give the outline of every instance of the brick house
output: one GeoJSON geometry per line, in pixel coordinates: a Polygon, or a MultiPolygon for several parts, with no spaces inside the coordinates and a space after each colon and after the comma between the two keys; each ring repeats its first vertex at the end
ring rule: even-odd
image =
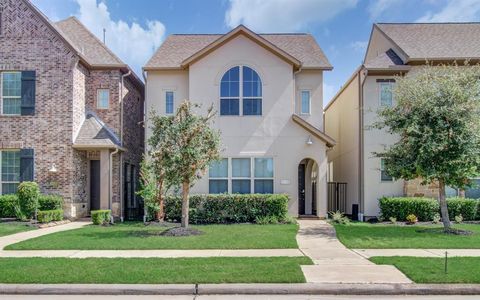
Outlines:
{"type": "Polygon", "coordinates": [[[87,216],[92,209],[112,209],[114,216],[131,218],[141,211],[139,202],[134,192],[144,143],[144,84],[128,66],[124,63],[74,17],[55,23],[50,22],[42,13],[27,0],[1,0],[0,5],[0,92],[0,194],[15,192],[19,182],[33,180],[39,183],[42,193],[59,194],[65,198],[64,211],[66,217],[75,218],[87,216]]]}

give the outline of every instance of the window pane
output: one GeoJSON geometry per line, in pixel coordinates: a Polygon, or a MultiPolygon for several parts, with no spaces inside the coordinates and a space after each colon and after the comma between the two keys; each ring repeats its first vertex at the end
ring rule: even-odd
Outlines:
{"type": "Polygon", "coordinates": [[[1,181],[19,181],[20,175],[20,151],[3,151],[1,157],[2,161],[1,166],[2,164],[1,173],[1,181]]]}
{"type": "Polygon", "coordinates": [[[172,92],[166,92],[166,114],[173,114],[174,108],[174,93],[172,92]]]}
{"type": "Polygon", "coordinates": [[[244,99],[243,102],[243,115],[262,115],[262,100],[260,99],[244,99]]]}
{"type": "Polygon", "coordinates": [[[236,179],[237,180],[232,180],[232,193],[249,194],[250,192],[250,180],[244,179],[240,180],[236,179]]]}
{"type": "Polygon", "coordinates": [[[227,193],[228,191],[228,180],[224,179],[226,180],[209,180],[209,192],[210,194],[214,194],[227,193]]]}
{"type": "Polygon", "coordinates": [[[254,187],[255,193],[264,194],[273,194],[273,180],[269,180],[265,179],[260,180],[256,179],[254,182],[254,187]]]}
{"type": "Polygon", "coordinates": [[[473,179],[472,182],[473,183],[472,187],[468,188],[465,189],[465,197],[467,198],[471,198],[476,199],[480,198],[480,179],[473,179]]]}
{"type": "Polygon", "coordinates": [[[256,72],[252,69],[248,67],[243,67],[243,96],[246,97],[261,97],[262,95],[262,87],[260,78],[256,72]]]}
{"type": "Polygon", "coordinates": [[[392,84],[390,83],[381,83],[380,86],[380,105],[383,106],[392,106],[392,84]]]}
{"type": "Polygon", "coordinates": [[[273,176],[273,159],[271,158],[255,158],[255,177],[258,178],[272,178],[273,176]]]}
{"type": "Polygon", "coordinates": [[[232,68],[224,74],[221,81],[220,94],[221,97],[239,97],[239,67],[236,67],[232,68]]]}
{"type": "Polygon", "coordinates": [[[20,115],[21,113],[21,98],[3,98],[3,114],[8,115],[20,115]]]}
{"type": "Polygon", "coordinates": [[[388,174],[385,170],[385,163],[384,159],[381,159],[381,181],[393,181],[393,178],[389,175],[388,174]]]}
{"type": "Polygon", "coordinates": [[[4,97],[21,97],[21,72],[5,72],[7,73],[2,73],[2,93],[4,97]]]}
{"type": "Polygon", "coordinates": [[[301,113],[305,114],[309,114],[310,112],[310,92],[308,91],[302,91],[301,94],[301,113]]]}
{"type": "Polygon", "coordinates": [[[239,99],[221,99],[220,108],[220,114],[223,115],[239,115],[239,99]]]}
{"type": "Polygon", "coordinates": [[[212,162],[209,168],[209,177],[212,178],[227,178],[228,176],[228,160],[229,159],[225,158],[218,161],[212,162]]]}
{"type": "Polygon", "coordinates": [[[16,183],[3,183],[2,186],[2,194],[15,194],[17,192],[18,186],[20,184],[16,183]]]}
{"type": "Polygon", "coordinates": [[[232,161],[232,177],[251,177],[250,166],[250,158],[233,158],[232,161]]]}
{"type": "Polygon", "coordinates": [[[109,90],[107,89],[99,89],[97,92],[97,108],[104,109],[108,108],[109,106],[109,90]]]}

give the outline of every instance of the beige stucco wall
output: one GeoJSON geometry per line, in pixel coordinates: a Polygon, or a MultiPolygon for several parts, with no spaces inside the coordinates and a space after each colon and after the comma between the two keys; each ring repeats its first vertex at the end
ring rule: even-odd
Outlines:
{"type": "Polygon", "coordinates": [[[324,130],[323,117],[323,72],[318,70],[305,70],[300,72],[296,75],[295,82],[295,100],[295,112],[307,121],[316,127],[323,131],[324,130]],[[301,91],[306,90],[310,91],[310,114],[301,114],[301,91]]]}
{"type": "MultiPolygon", "coordinates": [[[[288,193],[291,198],[288,211],[293,215],[298,215],[298,164],[305,158],[313,158],[319,164],[319,178],[317,188],[317,211],[320,216],[326,216],[326,176],[327,164],[325,144],[312,135],[313,145],[307,145],[306,142],[310,134],[291,120],[295,104],[294,97],[295,93],[293,67],[277,56],[245,37],[240,35],[191,65],[188,71],[147,72],[147,107],[158,107],[157,112],[164,112],[165,98],[163,90],[168,86],[177,87],[178,93],[175,97],[175,101],[181,99],[180,95],[184,95],[194,102],[202,104],[204,109],[213,104],[218,111],[219,107],[220,81],[224,73],[233,66],[244,65],[253,68],[261,77],[263,89],[262,116],[217,116],[213,126],[220,129],[223,149],[222,157],[274,157],[274,193],[288,193]]],[[[297,74],[297,80],[312,90],[312,104],[317,107],[311,112],[315,114],[309,117],[309,121],[321,127],[322,121],[322,72],[308,72],[297,74]]],[[[208,193],[208,172],[192,189],[192,193],[208,193]]]]}
{"type": "Polygon", "coordinates": [[[378,30],[375,26],[372,32],[368,49],[365,58],[365,62],[367,62],[372,59],[373,59],[389,50],[389,49],[393,49],[398,56],[404,61],[406,61],[406,57],[401,49],[391,42],[391,40],[387,39],[383,33],[378,30]]]}
{"type": "Polygon", "coordinates": [[[347,183],[347,198],[346,213],[350,214],[352,210],[352,204],[359,204],[359,182],[358,178],[359,174],[359,79],[357,74],[354,74],[352,80],[344,88],[337,97],[335,101],[331,104],[325,112],[325,132],[337,141],[337,145],[328,152],[328,160],[333,170],[333,181],[347,183]]]}

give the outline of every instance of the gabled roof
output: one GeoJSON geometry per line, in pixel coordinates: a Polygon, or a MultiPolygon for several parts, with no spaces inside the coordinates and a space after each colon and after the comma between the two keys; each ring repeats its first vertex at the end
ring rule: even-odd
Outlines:
{"type": "Polygon", "coordinates": [[[241,24],[240,26],[225,34],[202,34],[170,35],[147,63],[144,68],[145,70],[164,69],[178,69],[185,68],[192,63],[219,47],[224,43],[241,34],[246,36],[263,47],[290,63],[296,67],[331,70],[332,67],[325,55],[313,37],[308,34],[256,34],[241,24]]]}
{"type": "Polygon", "coordinates": [[[401,58],[397,55],[393,49],[390,49],[385,52],[380,54],[376,57],[364,63],[365,68],[372,70],[385,70],[389,69],[393,70],[404,69],[409,68],[404,63],[401,58]]]}
{"type": "Polygon", "coordinates": [[[480,23],[379,23],[374,26],[403,51],[407,56],[406,64],[410,61],[429,60],[480,59],[480,23]]]}
{"type": "Polygon", "coordinates": [[[336,145],[336,141],[332,138],[302,118],[296,114],[292,114],[292,120],[306,130],[321,140],[326,143],[327,147],[331,148],[335,146],[336,145]]]}
{"type": "Polygon", "coordinates": [[[74,142],[73,147],[78,149],[97,148],[117,148],[121,149],[121,143],[119,138],[96,116],[92,113],[87,113],[86,117],[74,142]]]}

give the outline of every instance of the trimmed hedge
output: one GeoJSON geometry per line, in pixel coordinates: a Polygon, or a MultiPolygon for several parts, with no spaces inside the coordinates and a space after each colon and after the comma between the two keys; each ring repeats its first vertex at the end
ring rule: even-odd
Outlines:
{"type": "Polygon", "coordinates": [[[454,220],[455,216],[462,215],[464,221],[469,221],[473,220],[480,219],[480,214],[478,213],[479,207],[479,200],[472,199],[466,198],[450,198],[446,200],[450,219],[454,220]]]}
{"type": "Polygon", "coordinates": [[[27,219],[32,217],[38,208],[38,200],[40,193],[39,185],[35,182],[25,181],[19,184],[17,192],[19,207],[20,208],[17,212],[17,218],[22,219],[27,218],[27,219]]]}
{"type": "MultiPolygon", "coordinates": [[[[279,221],[283,221],[287,219],[289,196],[282,194],[210,194],[208,195],[190,195],[189,223],[194,224],[213,224],[236,223],[252,223],[258,220],[266,217],[275,218],[279,221]]],[[[181,196],[167,196],[165,200],[165,211],[166,219],[172,221],[181,221],[181,207],[182,205],[181,196]]]]}
{"type": "Polygon", "coordinates": [[[10,194],[6,195],[0,195],[0,218],[12,218],[16,217],[16,215],[15,206],[18,205],[18,197],[14,194],[10,194]]]}
{"type": "Polygon", "coordinates": [[[51,195],[41,194],[38,199],[39,205],[39,210],[61,210],[63,207],[63,200],[62,196],[58,195],[51,195]]]}
{"type": "Polygon", "coordinates": [[[63,220],[63,210],[59,209],[55,209],[57,210],[52,210],[38,211],[37,214],[37,218],[38,222],[43,223],[47,223],[53,221],[59,221],[63,220]]]}
{"type": "Polygon", "coordinates": [[[111,211],[109,210],[94,210],[96,211],[91,211],[91,215],[92,221],[94,225],[101,225],[109,223],[111,219],[111,211]]]}

